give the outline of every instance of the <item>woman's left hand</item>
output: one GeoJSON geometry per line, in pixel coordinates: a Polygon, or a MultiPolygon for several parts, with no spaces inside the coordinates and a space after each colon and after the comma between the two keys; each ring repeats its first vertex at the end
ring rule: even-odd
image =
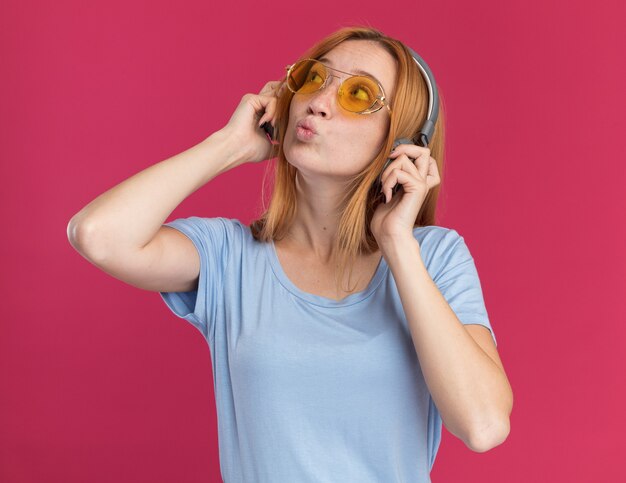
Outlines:
{"type": "Polygon", "coordinates": [[[370,228],[380,246],[402,237],[413,237],[413,228],[420,209],[430,189],[441,183],[438,169],[435,159],[431,157],[429,148],[410,144],[400,144],[389,156],[393,160],[381,175],[382,191],[388,201],[378,205],[373,216],[370,228]],[[403,189],[399,191],[392,197],[392,189],[396,183],[401,184],[403,189]]]}

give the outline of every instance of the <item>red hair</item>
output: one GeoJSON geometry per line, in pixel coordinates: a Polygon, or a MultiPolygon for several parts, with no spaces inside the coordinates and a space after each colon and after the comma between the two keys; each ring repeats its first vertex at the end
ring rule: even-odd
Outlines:
{"type": "MultiPolygon", "coordinates": [[[[375,182],[387,159],[396,138],[414,138],[425,120],[428,112],[428,88],[410,52],[403,43],[369,27],[345,27],[327,36],[303,54],[300,58],[319,58],[346,40],[364,40],[377,42],[396,60],[397,74],[392,105],[392,114],[386,141],[371,163],[351,180],[345,195],[337,209],[342,213],[333,251],[334,260],[339,268],[336,274],[338,290],[347,266],[351,269],[355,261],[359,255],[372,253],[380,249],[369,227],[375,210],[381,201],[375,189],[375,182]]],[[[293,93],[288,89],[284,89],[278,100],[275,122],[279,139],[272,156],[278,161],[276,165],[269,164],[266,173],[273,171],[274,180],[270,203],[261,216],[249,225],[255,240],[266,242],[280,240],[287,234],[296,213],[297,203],[295,184],[296,170],[286,159],[283,149],[284,134],[289,120],[289,110],[293,93]]],[[[444,124],[443,100],[439,86],[440,104],[438,117],[429,147],[432,157],[436,160],[440,176],[443,182],[444,124]]],[[[436,225],[435,214],[441,184],[429,190],[415,221],[415,226],[436,225]]],[[[347,292],[355,290],[348,287],[347,292]]],[[[263,189],[263,203],[265,198],[263,189]]]]}

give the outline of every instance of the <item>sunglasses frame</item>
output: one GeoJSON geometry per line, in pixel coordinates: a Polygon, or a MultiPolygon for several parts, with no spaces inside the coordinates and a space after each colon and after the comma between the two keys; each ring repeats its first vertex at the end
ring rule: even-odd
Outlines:
{"type": "Polygon", "coordinates": [[[378,111],[384,107],[388,109],[391,114],[392,111],[389,102],[386,98],[384,90],[381,84],[372,77],[364,74],[354,74],[331,67],[316,59],[309,58],[305,58],[285,67],[287,72],[285,81],[288,89],[295,94],[299,92],[293,90],[289,84],[289,79],[294,68],[294,67],[303,62],[310,61],[321,64],[323,66],[327,69],[339,72],[348,75],[346,79],[342,80],[337,76],[329,73],[315,93],[325,88],[329,78],[332,77],[336,77],[341,80],[337,93],[339,99],[339,91],[345,80],[352,77],[365,77],[369,79],[377,85],[382,95],[376,97],[373,105],[362,111],[351,111],[347,109],[339,102],[339,105],[348,112],[359,114],[370,114],[378,111]]]}

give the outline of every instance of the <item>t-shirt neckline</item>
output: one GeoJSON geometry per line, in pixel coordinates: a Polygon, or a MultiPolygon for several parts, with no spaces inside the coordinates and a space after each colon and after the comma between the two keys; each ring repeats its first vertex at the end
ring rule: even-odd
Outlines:
{"type": "Polygon", "coordinates": [[[337,300],[309,293],[300,289],[288,278],[279,261],[274,242],[271,241],[264,244],[267,257],[273,272],[283,286],[285,288],[294,295],[312,304],[325,307],[343,307],[358,303],[367,298],[377,289],[386,275],[389,268],[385,260],[382,256],[373,277],[367,287],[362,291],[351,294],[341,300],[337,300]]]}

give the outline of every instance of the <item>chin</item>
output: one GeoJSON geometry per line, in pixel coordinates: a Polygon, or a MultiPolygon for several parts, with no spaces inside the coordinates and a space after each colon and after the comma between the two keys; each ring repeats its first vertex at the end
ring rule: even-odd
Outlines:
{"type": "Polygon", "coordinates": [[[309,168],[320,167],[321,162],[319,153],[313,152],[308,145],[295,139],[288,134],[283,145],[283,151],[286,159],[291,165],[299,169],[309,170],[309,168]]]}
{"type": "Polygon", "coordinates": [[[288,163],[301,172],[306,175],[317,174],[322,174],[319,170],[321,163],[320,158],[315,157],[302,153],[300,155],[285,151],[285,157],[288,163]]]}

